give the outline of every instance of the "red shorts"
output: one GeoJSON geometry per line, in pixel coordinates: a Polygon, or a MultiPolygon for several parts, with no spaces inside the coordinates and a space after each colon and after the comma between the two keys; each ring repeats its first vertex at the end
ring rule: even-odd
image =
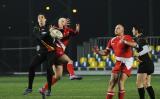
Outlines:
{"type": "Polygon", "coordinates": [[[115,65],[112,70],[112,73],[114,73],[118,74],[120,72],[124,73],[128,76],[132,75],[131,74],[131,72],[132,68],[128,69],[127,68],[124,63],[120,62],[121,61],[116,61],[115,65]]]}
{"type": "Polygon", "coordinates": [[[63,54],[64,56],[64,52],[63,48],[57,47],[56,48],[56,55],[57,57],[61,57],[63,54]]]}

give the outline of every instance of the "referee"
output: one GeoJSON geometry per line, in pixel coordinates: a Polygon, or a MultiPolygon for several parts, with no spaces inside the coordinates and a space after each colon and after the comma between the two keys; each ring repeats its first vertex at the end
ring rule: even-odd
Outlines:
{"type": "Polygon", "coordinates": [[[145,89],[146,89],[150,97],[150,99],[155,99],[154,89],[152,88],[151,83],[151,75],[154,71],[154,65],[150,57],[149,58],[149,53],[151,50],[150,51],[149,46],[145,37],[143,36],[141,28],[138,26],[134,26],[132,30],[133,34],[136,38],[137,46],[136,48],[138,53],[139,53],[138,60],[139,58],[140,62],[137,74],[137,85],[138,91],[140,98],[141,99],[145,99],[145,89]]]}
{"type": "Polygon", "coordinates": [[[137,54],[136,58],[140,63],[138,67],[137,76],[137,82],[136,82],[139,95],[140,99],[145,99],[145,89],[147,90],[148,94],[150,97],[150,99],[155,99],[155,95],[154,90],[151,84],[151,75],[154,71],[154,65],[150,57],[149,56],[150,51],[151,51],[149,47],[149,45],[146,38],[144,36],[142,32],[142,31],[141,27],[137,26],[133,26],[132,31],[132,32],[135,37],[135,42],[136,40],[137,44],[128,44],[130,45],[136,48],[136,49],[138,53],[138,56],[137,54]]]}

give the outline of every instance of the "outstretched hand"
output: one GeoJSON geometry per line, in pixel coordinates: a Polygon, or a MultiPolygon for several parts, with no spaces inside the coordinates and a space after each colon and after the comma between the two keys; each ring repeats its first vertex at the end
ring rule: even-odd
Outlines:
{"type": "Polygon", "coordinates": [[[53,25],[51,25],[50,24],[49,29],[57,29],[59,28],[53,25]]]}
{"type": "Polygon", "coordinates": [[[79,32],[80,30],[80,24],[76,24],[76,32],[79,32]]]}
{"type": "Polygon", "coordinates": [[[69,18],[67,18],[66,21],[66,26],[69,26],[70,24],[71,23],[69,18]]]}

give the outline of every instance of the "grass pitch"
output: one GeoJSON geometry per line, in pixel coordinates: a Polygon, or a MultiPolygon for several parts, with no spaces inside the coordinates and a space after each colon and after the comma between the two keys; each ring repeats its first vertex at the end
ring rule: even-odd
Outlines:
{"type": "MultiPolygon", "coordinates": [[[[52,86],[52,96],[48,97],[45,98],[48,99],[105,99],[106,90],[110,76],[84,76],[84,79],[79,81],[74,80],[74,81],[69,80],[68,77],[64,76],[53,88],[52,86]]],[[[23,95],[24,89],[26,88],[28,80],[27,76],[13,76],[7,77],[9,76],[2,76],[4,77],[0,77],[0,99],[42,99],[42,96],[39,94],[38,89],[43,85],[46,80],[45,76],[37,76],[35,79],[33,87],[33,91],[31,94],[24,96],[23,95]]],[[[136,76],[132,75],[127,81],[126,86],[126,94],[125,99],[139,99],[137,91],[135,82],[136,80],[136,76]]],[[[156,99],[160,99],[160,92],[159,94],[160,88],[160,76],[158,75],[154,75],[152,78],[152,83],[154,90],[155,88],[156,99]]],[[[117,96],[117,88],[116,90],[116,94],[114,97],[114,99],[118,99],[117,96]]],[[[146,93],[146,99],[149,99],[147,92],[146,93]]]]}

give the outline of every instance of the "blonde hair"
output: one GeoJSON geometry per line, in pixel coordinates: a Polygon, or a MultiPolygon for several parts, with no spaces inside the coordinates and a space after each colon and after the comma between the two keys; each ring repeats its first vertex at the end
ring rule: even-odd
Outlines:
{"type": "Polygon", "coordinates": [[[61,23],[62,21],[66,21],[66,18],[59,18],[58,23],[61,23]]]}

